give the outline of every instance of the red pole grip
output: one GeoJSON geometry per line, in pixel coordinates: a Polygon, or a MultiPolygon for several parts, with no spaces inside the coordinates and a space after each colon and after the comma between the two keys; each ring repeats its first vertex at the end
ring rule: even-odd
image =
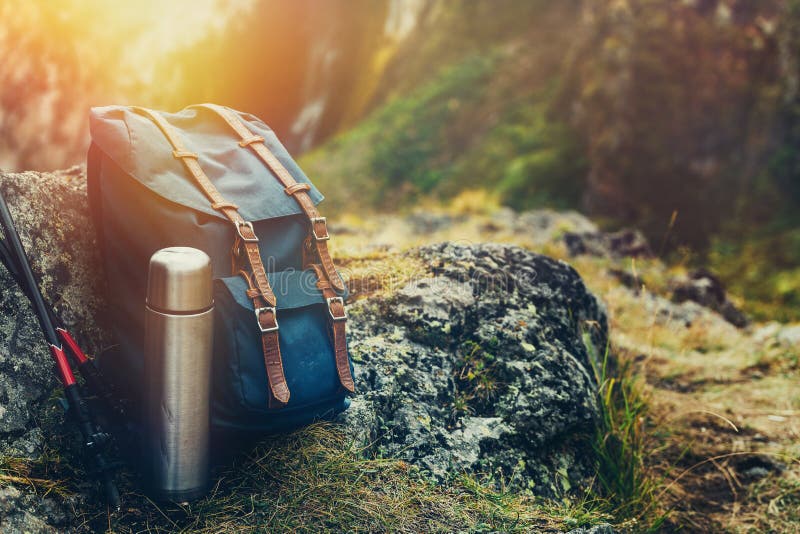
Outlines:
{"type": "Polygon", "coordinates": [[[66,344],[72,353],[80,365],[88,361],[88,358],[68,331],[61,327],[55,328],[62,339],[66,344]]]}
{"type": "Polygon", "coordinates": [[[62,348],[50,345],[50,350],[57,367],[61,379],[65,387],[75,384],[76,380],[70,367],[66,356],[62,348]]]}

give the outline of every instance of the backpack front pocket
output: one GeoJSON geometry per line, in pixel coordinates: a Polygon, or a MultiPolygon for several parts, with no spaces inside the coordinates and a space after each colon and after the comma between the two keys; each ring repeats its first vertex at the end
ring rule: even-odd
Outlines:
{"type": "Polygon", "coordinates": [[[269,393],[260,334],[252,302],[246,297],[247,284],[240,276],[215,280],[215,323],[214,386],[213,403],[216,425],[238,427],[240,423],[250,429],[269,430],[276,426],[285,427],[299,426],[332,411],[336,412],[345,409],[347,405],[337,372],[333,345],[330,334],[330,318],[327,303],[316,286],[317,278],[313,270],[290,270],[267,274],[277,300],[276,313],[279,329],[279,340],[284,372],[291,396],[286,407],[275,409],[268,408],[269,393]]]}

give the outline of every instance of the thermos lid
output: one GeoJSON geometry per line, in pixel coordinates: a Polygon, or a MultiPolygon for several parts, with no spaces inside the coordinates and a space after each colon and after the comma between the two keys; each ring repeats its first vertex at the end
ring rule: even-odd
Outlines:
{"type": "Polygon", "coordinates": [[[150,307],[160,311],[185,313],[190,312],[198,312],[208,309],[212,304],[212,270],[209,256],[203,251],[188,247],[169,247],[157,251],[150,259],[148,280],[147,303],[150,307]]]}

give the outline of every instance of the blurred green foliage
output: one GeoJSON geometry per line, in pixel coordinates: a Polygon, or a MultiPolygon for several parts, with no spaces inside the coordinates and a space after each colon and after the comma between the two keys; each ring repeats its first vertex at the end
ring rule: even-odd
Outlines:
{"type": "Polygon", "coordinates": [[[480,145],[460,166],[459,173],[465,178],[471,173],[490,178],[489,184],[493,186],[502,203],[517,209],[545,206],[567,208],[578,206],[585,184],[584,177],[587,171],[587,163],[578,136],[566,125],[553,119],[548,112],[548,95],[544,94],[541,102],[527,102],[515,109],[508,112],[499,125],[492,129],[480,145]]]}
{"type": "Polygon", "coordinates": [[[462,132],[452,132],[451,128],[463,107],[473,107],[477,105],[487,88],[493,72],[494,57],[473,56],[445,71],[428,84],[404,98],[396,98],[383,108],[371,119],[380,125],[380,134],[374,139],[368,164],[369,171],[379,182],[380,187],[377,191],[380,201],[395,194],[398,188],[403,188],[411,195],[406,195],[405,202],[413,201],[418,194],[429,193],[453,172],[453,167],[460,155],[459,146],[452,146],[458,141],[452,137],[462,132]]]}
{"type": "Polygon", "coordinates": [[[762,320],[792,321],[800,319],[800,228],[778,229],[769,226],[748,234],[734,238],[727,236],[715,239],[708,257],[709,264],[726,282],[733,293],[743,298],[746,310],[756,318],[762,320]]]}
{"type": "Polygon", "coordinates": [[[692,247],[699,262],[712,262],[731,286],[768,317],[797,304],[797,232],[800,208],[800,0],[628,0],[612,2],[605,0],[463,0],[399,3],[337,0],[328,2],[268,0],[245,7],[246,17],[220,6],[230,22],[197,29],[197,39],[146,58],[147,70],[126,61],[130,47],[148,41],[149,17],[167,16],[151,1],[148,16],[105,7],[114,15],[107,26],[87,24],[92,17],[109,17],[94,0],[71,0],[58,9],[45,1],[0,3],[0,82],[0,164],[8,168],[54,168],[83,160],[86,143],[86,107],[119,100],[172,110],[199,101],[215,101],[262,116],[295,153],[336,132],[340,134],[304,157],[304,165],[337,209],[394,209],[450,200],[464,190],[485,189],[488,197],[519,210],[541,206],[579,209],[607,225],[641,227],[660,252],[692,247]],[[407,34],[388,31],[412,21],[407,34]]]}
{"type": "Polygon", "coordinates": [[[514,93],[519,55],[496,48],[483,54],[470,55],[453,66],[443,68],[432,80],[406,95],[395,97],[357,126],[303,159],[310,173],[326,192],[332,192],[328,202],[339,208],[353,208],[360,205],[395,209],[414,205],[424,198],[445,201],[466,189],[483,188],[495,193],[502,203],[520,209],[541,206],[572,207],[577,205],[583,192],[586,164],[579,138],[569,126],[553,118],[549,104],[553,94],[552,84],[533,95],[514,93]]]}

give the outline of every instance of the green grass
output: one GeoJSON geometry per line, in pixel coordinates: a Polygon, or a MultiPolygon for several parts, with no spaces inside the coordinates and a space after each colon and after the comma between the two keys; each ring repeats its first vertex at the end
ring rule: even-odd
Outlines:
{"type": "Polygon", "coordinates": [[[758,320],[800,321],[800,227],[793,221],[781,227],[774,225],[738,233],[735,238],[721,238],[715,239],[708,258],[709,265],[725,282],[731,293],[741,296],[744,310],[758,320]]]}
{"type": "Polygon", "coordinates": [[[592,446],[597,462],[597,485],[594,489],[598,508],[613,512],[618,522],[634,521],[640,530],[656,532],[667,517],[658,510],[657,491],[659,483],[645,465],[648,435],[645,426],[647,420],[648,406],[629,361],[620,359],[611,360],[608,346],[600,359],[589,338],[585,336],[585,345],[596,354],[591,357],[596,379],[599,385],[597,398],[600,416],[592,446]]]}
{"type": "Polygon", "coordinates": [[[460,358],[453,377],[457,389],[453,402],[453,416],[470,415],[476,408],[486,408],[498,394],[501,385],[496,375],[495,368],[495,356],[479,344],[469,340],[460,348],[460,358]]]}

